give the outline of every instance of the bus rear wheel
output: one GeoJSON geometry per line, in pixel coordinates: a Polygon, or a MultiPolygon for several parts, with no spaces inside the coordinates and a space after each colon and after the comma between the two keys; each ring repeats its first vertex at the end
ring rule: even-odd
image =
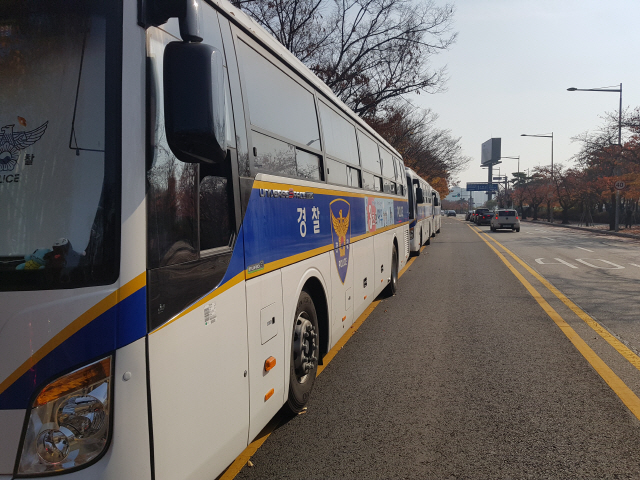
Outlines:
{"type": "Polygon", "coordinates": [[[300,413],[308,401],[316,378],[319,352],[319,330],[316,310],[311,296],[304,289],[300,294],[294,319],[290,368],[290,378],[287,405],[289,410],[294,413],[300,413]]]}
{"type": "Polygon", "coordinates": [[[385,293],[388,298],[396,294],[397,290],[398,274],[398,251],[396,246],[394,243],[392,254],[391,279],[389,283],[385,289],[385,293]]]}

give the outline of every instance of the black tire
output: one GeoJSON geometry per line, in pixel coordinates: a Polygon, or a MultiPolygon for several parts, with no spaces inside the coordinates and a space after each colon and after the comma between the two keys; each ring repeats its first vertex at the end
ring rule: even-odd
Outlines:
{"type": "Polygon", "coordinates": [[[429,232],[427,240],[425,243],[425,245],[430,245],[431,241],[431,233],[429,232]]]}
{"type": "Polygon", "coordinates": [[[520,232],[520,228],[516,228],[515,230],[516,232],[520,232]]]}
{"type": "Polygon", "coordinates": [[[291,353],[289,390],[287,402],[288,409],[293,413],[300,413],[308,401],[316,378],[320,344],[318,323],[316,310],[311,297],[304,289],[300,294],[294,318],[291,353]]]}
{"type": "Polygon", "coordinates": [[[390,297],[396,294],[397,290],[398,274],[398,251],[396,245],[394,244],[392,252],[391,278],[389,283],[385,288],[384,293],[386,297],[390,297]]]}
{"type": "Polygon", "coordinates": [[[419,247],[417,251],[415,252],[414,253],[415,256],[419,256],[421,254],[422,242],[422,230],[420,233],[420,238],[419,247]]]}

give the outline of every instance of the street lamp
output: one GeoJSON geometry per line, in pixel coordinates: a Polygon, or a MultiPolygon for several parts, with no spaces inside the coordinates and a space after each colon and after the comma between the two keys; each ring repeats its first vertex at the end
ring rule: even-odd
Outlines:
{"type": "Polygon", "coordinates": [[[508,156],[504,156],[506,157],[500,157],[500,159],[517,159],[518,161],[518,175],[520,172],[519,166],[520,156],[514,157],[508,156]]]}
{"type": "MultiPolygon", "coordinates": [[[[620,83],[619,88],[611,87],[606,87],[587,89],[580,89],[573,87],[566,89],[569,91],[579,91],[600,92],[619,93],[619,113],[618,144],[621,151],[622,147],[621,137],[622,119],[622,83],[620,83]]],[[[615,232],[619,232],[619,204],[620,190],[616,189],[615,221],[615,232]]]]}
{"type": "MultiPolygon", "coordinates": [[[[551,174],[552,182],[554,177],[553,158],[553,131],[549,134],[538,134],[534,135],[526,134],[521,134],[521,136],[528,137],[551,138],[551,174]]],[[[548,220],[550,224],[552,221],[552,213],[550,207],[550,200],[549,198],[547,203],[548,215],[548,220]]]]}

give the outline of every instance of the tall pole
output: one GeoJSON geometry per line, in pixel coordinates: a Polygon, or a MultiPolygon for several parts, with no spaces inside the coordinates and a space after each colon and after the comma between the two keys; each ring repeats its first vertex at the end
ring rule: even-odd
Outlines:
{"type": "MultiPolygon", "coordinates": [[[[618,146],[619,157],[621,161],[622,155],[621,131],[622,115],[622,83],[620,83],[620,87],[619,114],[619,130],[618,146]]],[[[614,231],[617,232],[619,231],[619,221],[620,199],[620,190],[616,188],[616,194],[615,217],[615,226],[614,231]]]]}
{"type": "MultiPolygon", "coordinates": [[[[553,157],[553,132],[550,134],[543,134],[535,135],[525,134],[521,134],[521,136],[535,137],[546,138],[551,138],[551,181],[553,185],[554,178],[553,157]]],[[[548,196],[547,206],[548,214],[548,220],[550,224],[553,218],[550,203],[549,193],[548,196]]]]}
{"type": "MultiPolygon", "coordinates": [[[[619,152],[619,157],[621,160],[622,146],[621,138],[622,118],[622,83],[619,84],[619,89],[615,89],[612,87],[585,89],[580,89],[573,87],[566,89],[570,91],[611,92],[619,92],[619,134],[618,138],[619,152]]],[[[614,226],[615,232],[619,232],[619,207],[620,191],[616,188],[615,199],[615,224],[614,226]]],[[[614,176],[617,177],[616,173],[614,170],[614,176]]]]}

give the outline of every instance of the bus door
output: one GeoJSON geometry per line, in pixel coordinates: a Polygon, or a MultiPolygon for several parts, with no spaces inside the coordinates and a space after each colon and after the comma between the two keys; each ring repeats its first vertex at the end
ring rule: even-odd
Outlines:
{"type": "MultiPolygon", "coordinates": [[[[153,454],[156,479],[205,478],[209,472],[223,470],[247,444],[249,423],[249,381],[243,239],[238,237],[238,196],[237,167],[232,164],[236,148],[232,112],[217,113],[226,137],[226,145],[210,163],[181,161],[185,154],[169,146],[164,104],[167,83],[163,77],[176,63],[184,62],[183,43],[173,43],[175,55],[167,55],[169,43],[181,41],[177,19],[170,19],[161,29],[152,27],[147,30],[148,125],[150,141],[147,180],[147,246],[149,312],[148,359],[153,454]]],[[[231,108],[227,63],[216,12],[203,2],[202,43],[215,49],[207,58],[211,69],[217,72],[218,89],[213,88],[216,104],[231,108]]],[[[180,112],[179,102],[167,103],[180,112]]]]}

